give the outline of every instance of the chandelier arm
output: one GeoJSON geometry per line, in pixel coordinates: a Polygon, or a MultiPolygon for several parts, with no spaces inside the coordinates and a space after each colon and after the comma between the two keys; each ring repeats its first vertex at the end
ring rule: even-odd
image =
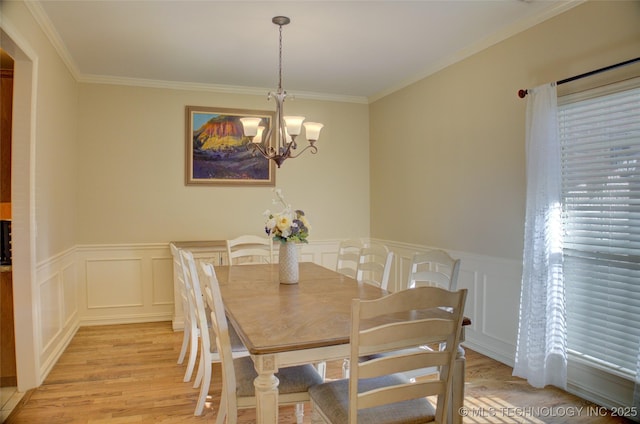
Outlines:
{"type": "Polygon", "coordinates": [[[318,150],[318,148],[314,145],[310,144],[296,154],[289,154],[288,158],[295,158],[299,156],[307,150],[310,149],[312,154],[316,154],[318,150]]]}
{"type": "Polygon", "coordinates": [[[250,143],[252,144],[248,145],[248,149],[250,149],[254,154],[256,150],[257,151],[264,157],[268,159],[270,159],[268,151],[267,153],[261,143],[255,144],[257,143],[250,143]]]}
{"type": "Polygon", "coordinates": [[[267,131],[266,135],[263,135],[263,140],[258,143],[253,143],[252,139],[247,146],[247,148],[253,151],[258,150],[264,157],[268,159],[269,155],[268,151],[272,147],[268,144],[271,136],[272,130],[271,126],[267,131]]]}
{"type": "Polygon", "coordinates": [[[267,129],[267,133],[262,139],[260,144],[262,145],[265,152],[271,148],[272,150],[272,146],[270,144],[271,135],[273,131],[271,126],[270,125],[268,131],[267,129]]]}

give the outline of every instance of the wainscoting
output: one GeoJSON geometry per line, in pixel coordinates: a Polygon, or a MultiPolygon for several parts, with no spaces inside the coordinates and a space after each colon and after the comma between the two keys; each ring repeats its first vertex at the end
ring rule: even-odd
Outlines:
{"type": "Polygon", "coordinates": [[[77,248],[76,257],[79,285],[78,295],[79,299],[78,306],[80,318],[80,325],[97,325],[170,320],[173,313],[174,296],[173,289],[173,264],[168,244],[146,244],[142,245],[119,245],[81,246],[77,248]]]}
{"type": "MultiPolygon", "coordinates": [[[[113,245],[81,245],[37,266],[37,303],[34,308],[40,362],[39,377],[43,380],[80,326],[160,321],[173,321],[175,331],[182,327],[178,304],[174,310],[173,265],[168,243],[113,245]]],[[[517,261],[471,254],[465,252],[449,251],[451,255],[462,260],[457,287],[469,289],[465,314],[473,321],[466,331],[465,346],[508,365],[513,366],[517,333],[521,275],[521,264],[517,261]]],[[[569,360],[569,391],[607,407],[630,405],[633,387],[631,382],[594,369],[587,364],[569,360]]],[[[387,245],[395,253],[389,286],[392,291],[405,288],[411,258],[414,252],[427,250],[430,246],[421,246],[384,240],[375,240],[387,245]]],[[[339,240],[314,241],[301,247],[301,260],[314,262],[335,270],[339,240]]],[[[215,262],[220,263],[223,256],[213,256],[215,262]]]]}
{"type": "MultiPolygon", "coordinates": [[[[168,244],[109,245],[82,245],[38,267],[40,300],[40,329],[43,363],[48,370],[56,350],[62,349],[79,326],[159,321],[173,321],[175,330],[181,329],[181,315],[174,312],[173,264],[168,244]]],[[[449,252],[453,256],[462,259],[458,287],[469,289],[466,311],[473,323],[466,331],[466,344],[471,348],[509,365],[513,365],[516,338],[521,265],[514,261],[468,254],[463,252],[449,252]]],[[[412,253],[425,250],[429,247],[379,240],[388,245],[395,253],[389,286],[392,291],[405,288],[412,253]]],[[[312,242],[302,246],[301,260],[314,262],[329,268],[335,269],[338,240],[312,242]]],[[[215,263],[221,263],[224,257],[204,254],[203,258],[210,256],[215,263]]]]}
{"type": "MultiPolygon", "coordinates": [[[[68,250],[44,263],[39,264],[36,271],[36,289],[34,295],[35,303],[32,307],[33,319],[35,328],[37,349],[36,356],[40,365],[37,373],[39,377],[38,381],[42,382],[66,347],[79,327],[80,322],[79,305],[79,290],[77,266],[74,250],[68,250]]],[[[16,313],[16,320],[20,319],[16,313]]],[[[21,306],[16,305],[16,309],[21,306]]]]}

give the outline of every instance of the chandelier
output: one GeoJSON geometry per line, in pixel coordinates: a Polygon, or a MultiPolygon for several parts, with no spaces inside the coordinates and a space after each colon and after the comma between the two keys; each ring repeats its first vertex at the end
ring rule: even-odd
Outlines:
{"type": "Polygon", "coordinates": [[[244,135],[251,141],[247,147],[255,153],[259,153],[267,159],[275,162],[279,168],[286,159],[297,157],[309,148],[312,154],[317,153],[316,142],[323,124],[312,122],[303,122],[306,118],[302,116],[284,116],[284,104],[287,94],[282,87],[282,27],[290,23],[290,18],[283,16],[277,16],[272,19],[273,23],[279,26],[279,71],[277,92],[268,92],[268,100],[273,98],[276,103],[275,121],[276,125],[275,147],[270,145],[272,126],[263,134],[265,127],[261,125],[263,118],[255,117],[247,117],[239,119],[243,126],[244,135]],[[303,124],[305,128],[305,134],[309,144],[295,155],[293,151],[298,148],[296,138],[300,135],[303,124]]]}

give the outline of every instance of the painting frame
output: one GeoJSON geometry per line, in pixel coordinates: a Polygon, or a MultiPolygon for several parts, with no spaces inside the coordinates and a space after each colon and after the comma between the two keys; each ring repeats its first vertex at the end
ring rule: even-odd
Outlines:
{"type": "MultiPolygon", "coordinates": [[[[185,106],[185,186],[275,186],[275,163],[250,150],[247,145],[250,141],[242,133],[241,117],[259,117],[264,119],[265,133],[275,125],[275,112],[270,111],[197,106],[185,106]]],[[[273,146],[275,130],[268,142],[273,146]]]]}

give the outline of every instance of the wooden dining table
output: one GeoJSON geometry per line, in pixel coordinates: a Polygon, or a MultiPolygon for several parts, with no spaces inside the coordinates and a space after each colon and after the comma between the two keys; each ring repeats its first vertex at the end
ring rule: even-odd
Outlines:
{"type": "MultiPolygon", "coordinates": [[[[254,382],[257,405],[257,424],[274,424],[278,422],[278,380],[275,376],[279,368],[348,358],[349,354],[351,300],[355,298],[364,299],[376,299],[388,293],[375,286],[363,283],[311,262],[304,262],[300,264],[298,283],[289,285],[279,283],[277,264],[215,266],[228,318],[249,351],[258,374],[254,382]]],[[[464,350],[460,347],[454,370],[454,384],[451,419],[453,423],[462,423],[462,417],[456,412],[463,406],[464,390],[464,350]]]]}

